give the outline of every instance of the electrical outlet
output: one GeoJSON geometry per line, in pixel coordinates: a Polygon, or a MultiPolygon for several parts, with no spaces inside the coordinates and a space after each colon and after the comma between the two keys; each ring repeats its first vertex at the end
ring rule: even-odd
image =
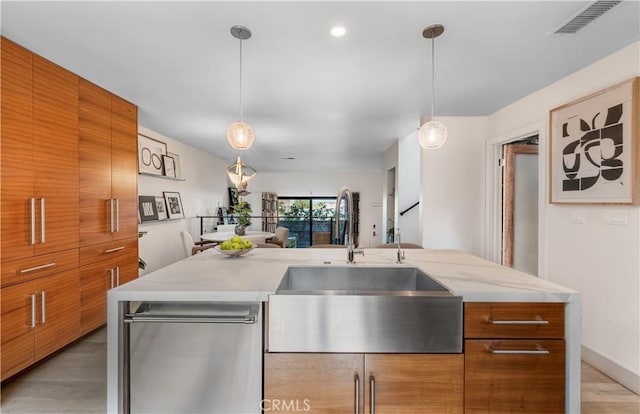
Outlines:
{"type": "Polygon", "coordinates": [[[573,210],[571,213],[571,222],[581,224],[586,223],[586,214],[584,210],[573,210]]]}
{"type": "Polygon", "coordinates": [[[603,221],[605,224],[620,225],[624,226],[628,225],[628,212],[624,210],[605,210],[603,214],[603,221]]]}

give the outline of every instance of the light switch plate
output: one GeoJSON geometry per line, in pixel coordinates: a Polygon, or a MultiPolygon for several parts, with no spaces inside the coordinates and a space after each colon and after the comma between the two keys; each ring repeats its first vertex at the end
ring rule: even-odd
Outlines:
{"type": "Polygon", "coordinates": [[[603,220],[605,224],[620,225],[624,225],[624,226],[628,225],[628,212],[624,210],[605,210],[603,214],[603,220]]]}

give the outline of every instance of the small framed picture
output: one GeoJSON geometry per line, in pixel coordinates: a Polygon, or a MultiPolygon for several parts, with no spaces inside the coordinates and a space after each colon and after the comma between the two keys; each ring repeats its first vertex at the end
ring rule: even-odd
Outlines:
{"type": "Polygon", "coordinates": [[[140,222],[157,221],[158,219],[158,213],[156,204],[156,200],[154,196],[138,196],[138,207],[140,222]]]}
{"type": "Polygon", "coordinates": [[[164,169],[164,175],[168,177],[176,177],[175,162],[174,158],[171,156],[167,155],[163,155],[162,158],[164,169]]]}
{"type": "Polygon", "coordinates": [[[156,196],[155,199],[156,207],[158,214],[158,220],[165,220],[168,218],[167,213],[166,205],[164,197],[156,196]]]}
{"type": "Polygon", "coordinates": [[[138,136],[139,166],[139,172],[142,173],[156,175],[163,175],[163,161],[162,157],[167,154],[167,147],[166,143],[154,139],[140,134],[138,136]]]}
{"type": "Polygon", "coordinates": [[[231,208],[237,205],[238,203],[238,191],[236,188],[232,187],[228,187],[229,199],[229,207],[231,208]]]}
{"type": "Polygon", "coordinates": [[[167,152],[167,155],[173,158],[174,164],[175,177],[178,178],[182,178],[182,173],[181,168],[180,157],[177,153],[167,152]]]}
{"type": "Polygon", "coordinates": [[[175,218],[185,218],[184,213],[180,195],[178,192],[163,192],[164,198],[166,202],[168,218],[172,219],[175,218]]]}

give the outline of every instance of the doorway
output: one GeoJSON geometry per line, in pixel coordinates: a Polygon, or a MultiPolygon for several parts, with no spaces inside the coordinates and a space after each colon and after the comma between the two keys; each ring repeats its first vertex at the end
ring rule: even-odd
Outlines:
{"type": "Polygon", "coordinates": [[[502,214],[502,264],[527,273],[538,276],[538,136],[534,135],[525,139],[503,145],[502,214]]]}

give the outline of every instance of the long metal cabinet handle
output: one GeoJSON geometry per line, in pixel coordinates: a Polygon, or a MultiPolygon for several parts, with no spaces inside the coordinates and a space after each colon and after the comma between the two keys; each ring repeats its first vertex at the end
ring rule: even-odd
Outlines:
{"type": "Polygon", "coordinates": [[[45,230],[46,226],[45,205],[45,198],[41,198],[40,200],[41,216],[41,243],[45,243],[45,230]]]}
{"type": "Polygon", "coordinates": [[[105,250],[104,253],[111,253],[119,251],[124,249],[126,247],[124,246],[120,246],[118,247],[117,247],[105,250]]]}
{"type": "Polygon", "coordinates": [[[498,354],[519,355],[529,354],[538,355],[546,355],[550,354],[550,351],[538,345],[537,345],[535,350],[504,350],[489,348],[489,352],[492,354],[498,354]]]}
{"type": "Polygon", "coordinates": [[[360,389],[360,383],[359,376],[356,372],[354,379],[355,395],[355,407],[354,412],[355,414],[359,414],[360,389]]]}
{"type": "Polygon", "coordinates": [[[31,220],[31,245],[35,245],[36,241],[35,218],[36,220],[35,213],[35,198],[30,198],[30,206],[31,212],[30,210],[31,220]]]}
{"type": "Polygon", "coordinates": [[[32,293],[31,298],[31,328],[35,328],[36,326],[36,295],[32,293]]]}
{"type": "Polygon", "coordinates": [[[115,269],[116,271],[116,286],[120,286],[120,267],[118,266],[117,265],[115,269]]]}
{"type": "Polygon", "coordinates": [[[370,378],[370,414],[375,414],[375,380],[373,375],[371,375],[370,378]]]}
{"type": "Polygon", "coordinates": [[[250,315],[241,317],[235,316],[218,316],[178,315],[148,315],[126,314],[124,318],[124,323],[134,323],[138,322],[155,323],[224,323],[247,324],[254,324],[256,321],[256,315],[250,315]]]}
{"type": "Polygon", "coordinates": [[[548,325],[550,321],[539,319],[541,320],[495,320],[489,319],[489,322],[494,325],[548,325]]]}
{"type": "Polygon", "coordinates": [[[114,199],[109,199],[110,209],[110,232],[113,233],[114,231],[114,199]]]}
{"type": "Polygon", "coordinates": [[[115,231],[118,232],[120,231],[120,206],[119,199],[115,199],[116,211],[115,218],[116,216],[116,224],[115,231]]]}
{"type": "Polygon", "coordinates": [[[109,268],[110,274],[110,281],[111,289],[115,288],[114,287],[114,270],[112,267],[110,270],[109,268]]]}
{"type": "Polygon", "coordinates": [[[22,274],[27,273],[34,271],[40,270],[51,267],[55,266],[56,264],[57,263],[54,262],[50,263],[33,267],[25,269],[20,270],[21,275],[22,274]]]}
{"type": "Polygon", "coordinates": [[[42,291],[41,292],[41,311],[42,309],[41,318],[41,322],[42,324],[46,323],[46,294],[44,290],[42,291]]]}

